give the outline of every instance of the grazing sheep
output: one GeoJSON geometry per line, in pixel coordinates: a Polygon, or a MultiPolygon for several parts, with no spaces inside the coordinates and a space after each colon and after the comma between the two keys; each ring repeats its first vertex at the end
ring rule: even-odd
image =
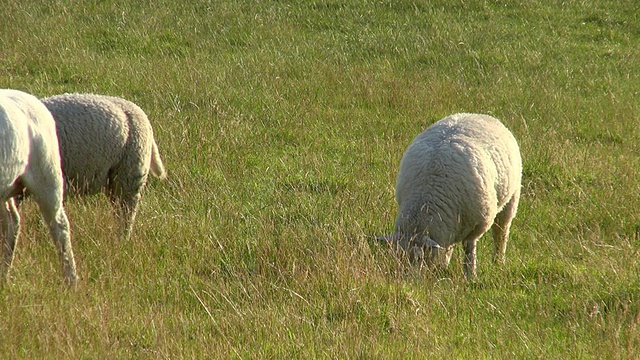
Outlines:
{"type": "Polygon", "coordinates": [[[131,233],[142,191],[146,183],[149,171],[163,180],[166,175],[154,138],[152,128],[144,111],[134,103],[117,97],[89,94],[64,94],[41,99],[55,119],[61,151],[63,174],[66,181],[66,194],[91,195],[104,190],[116,209],[119,218],[122,222],[122,238],[128,239],[131,233]]]}
{"type": "Polygon", "coordinates": [[[4,89],[0,91],[0,201],[4,204],[0,210],[0,235],[3,241],[3,260],[1,266],[2,276],[7,279],[12,264],[14,251],[20,231],[20,217],[15,198],[26,189],[32,194],[40,209],[42,215],[56,246],[66,280],[71,285],[77,281],[76,268],[71,243],[69,222],[63,207],[63,180],[60,161],[59,149],[54,120],[43,104],[35,97],[20,91],[4,89]]]}
{"type": "Polygon", "coordinates": [[[427,249],[426,264],[446,267],[450,261],[453,244],[463,243],[465,253],[464,270],[467,280],[476,276],[476,243],[491,226],[494,240],[494,261],[503,264],[510,226],[516,212],[520,195],[522,163],[517,141],[508,129],[496,119],[488,115],[472,114],[455,114],[438,121],[419,135],[407,149],[402,159],[396,185],[396,200],[400,208],[395,223],[394,234],[378,238],[397,244],[413,258],[424,258],[427,249]]]}

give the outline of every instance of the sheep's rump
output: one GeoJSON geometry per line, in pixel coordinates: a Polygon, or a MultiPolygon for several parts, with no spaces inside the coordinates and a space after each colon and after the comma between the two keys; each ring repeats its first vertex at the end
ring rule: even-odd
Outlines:
{"type": "Polygon", "coordinates": [[[8,89],[1,89],[0,94],[0,185],[2,191],[2,201],[17,194],[21,189],[22,184],[17,183],[19,177],[26,173],[29,162],[35,162],[34,166],[42,166],[41,162],[47,160],[59,168],[60,164],[58,143],[55,137],[55,126],[50,115],[39,100],[34,96],[20,91],[8,89]],[[32,153],[31,148],[39,150],[32,153]]]}
{"type": "Polygon", "coordinates": [[[455,114],[437,122],[416,137],[403,156],[396,185],[396,199],[400,207],[395,232],[401,234],[428,234],[443,247],[460,241],[482,222],[491,224],[495,216],[513,196],[520,187],[521,160],[517,141],[508,129],[493,117],[477,114],[455,114]]]}
{"type": "Polygon", "coordinates": [[[29,140],[28,125],[26,122],[15,121],[21,117],[19,117],[20,112],[15,103],[8,97],[2,96],[4,91],[0,93],[0,192],[0,200],[3,204],[6,199],[12,197],[16,187],[15,183],[19,176],[24,173],[28,162],[30,142],[25,140],[29,140]]]}
{"type": "Polygon", "coordinates": [[[152,149],[154,142],[152,129],[145,112],[132,102],[117,97],[89,94],[64,94],[41,99],[54,117],[60,143],[64,176],[72,193],[83,195],[90,195],[98,192],[118,175],[123,179],[133,179],[137,182],[143,182],[149,171],[152,149]]]}

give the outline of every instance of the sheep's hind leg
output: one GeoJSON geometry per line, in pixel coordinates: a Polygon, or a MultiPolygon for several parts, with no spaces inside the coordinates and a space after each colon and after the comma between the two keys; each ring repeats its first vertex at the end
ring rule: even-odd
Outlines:
{"type": "Polygon", "coordinates": [[[13,261],[15,247],[17,243],[20,230],[20,217],[14,199],[9,199],[5,204],[5,208],[0,211],[0,231],[2,232],[3,242],[3,258],[1,274],[4,280],[8,280],[9,271],[13,261]]]}
{"type": "Polygon", "coordinates": [[[35,201],[37,202],[44,220],[49,229],[50,235],[55,244],[62,267],[65,278],[68,285],[75,285],[78,279],[76,271],[76,266],[71,243],[70,225],[62,204],[63,192],[61,184],[49,183],[51,184],[37,184],[31,187],[35,201]]]}
{"type": "Polygon", "coordinates": [[[115,208],[120,226],[121,238],[127,241],[130,237],[133,229],[133,225],[136,217],[140,199],[140,194],[124,196],[122,195],[118,196],[113,193],[110,193],[109,197],[112,203],[115,208]]]}
{"type": "Polygon", "coordinates": [[[492,236],[494,244],[494,250],[493,261],[498,264],[504,264],[507,244],[508,240],[511,223],[515,216],[519,200],[519,190],[512,197],[502,210],[495,218],[494,223],[492,226],[492,236]]]}
{"type": "Polygon", "coordinates": [[[123,199],[120,205],[122,215],[123,223],[123,231],[122,235],[124,239],[130,239],[139,206],[140,194],[135,194],[137,195],[123,199]]]}
{"type": "Polygon", "coordinates": [[[61,206],[50,208],[41,206],[41,211],[47,225],[48,225],[50,234],[55,243],[59,258],[63,269],[64,275],[68,285],[75,285],[78,279],[76,271],[76,266],[71,243],[70,230],[70,225],[67,217],[61,206]]]}
{"type": "Polygon", "coordinates": [[[141,196],[141,192],[145,185],[147,180],[148,174],[126,173],[123,174],[121,169],[114,169],[111,176],[112,180],[107,189],[107,194],[116,211],[120,227],[121,237],[124,241],[130,239],[137,213],[141,196]]]}

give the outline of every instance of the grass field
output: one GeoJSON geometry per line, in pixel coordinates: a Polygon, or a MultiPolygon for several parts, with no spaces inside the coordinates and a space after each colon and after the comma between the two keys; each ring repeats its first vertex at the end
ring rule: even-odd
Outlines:
{"type": "Polygon", "coordinates": [[[0,359],[73,358],[118,359],[265,358],[462,358],[627,359],[640,355],[640,180],[640,4],[635,1],[419,1],[399,0],[253,1],[8,0],[0,3],[0,87],[20,89],[42,97],[65,92],[93,92],[125,97],[139,104],[150,117],[169,177],[164,183],[153,178],[147,187],[131,242],[120,242],[106,198],[70,199],[67,206],[81,281],[75,290],[65,289],[54,249],[32,201],[24,204],[22,233],[9,283],[0,287],[0,359]],[[503,268],[491,264],[491,242],[487,235],[479,244],[479,279],[467,284],[462,273],[460,249],[446,272],[435,274],[410,266],[371,238],[392,231],[396,210],[394,184],[401,155],[415,136],[430,124],[455,112],[484,112],[500,118],[519,140],[524,160],[523,193],[503,268]]]}

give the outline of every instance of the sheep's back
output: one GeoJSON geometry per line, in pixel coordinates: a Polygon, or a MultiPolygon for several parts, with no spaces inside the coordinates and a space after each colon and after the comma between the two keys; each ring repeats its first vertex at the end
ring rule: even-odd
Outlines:
{"type": "Polygon", "coordinates": [[[74,192],[85,194],[97,193],[105,186],[109,176],[110,169],[119,163],[123,155],[130,133],[127,117],[123,110],[105,97],[83,94],[63,94],[41,100],[51,112],[55,120],[61,150],[64,175],[69,185],[75,187],[74,192]]]}
{"type": "Polygon", "coordinates": [[[475,163],[470,164],[472,169],[486,169],[491,172],[482,175],[486,178],[492,179],[498,203],[500,208],[507,202],[519,187],[521,182],[522,162],[518,144],[512,133],[498,120],[488,115],[460,113],[448,117],[434,124],[423,133],[431,136],[426,136],[424,141],[431,141],[442,144],[451,143],[457,143],[471,153],[475,163]]]}
{"type": "Polygon", "coordinates": [[[505,204],[521,186],[522,161],[519,147],[517,141],[511,132],[498,120],[488,115],[476,114],[457,114],[451,117],[454,118],[460,128],[461,136],[465,138],[471,146],[475,146],[488,155],[489,166],[494,166],[496,171],[494,184],[499,208],[502,208],[505,204]]]}
{"type": "Polygon", "coordinates": [[[443,245],[459,241],[479,223],[492,221],[496,214],[520,186],[521,162],[517,142],[511,133],[497,120],[486,115],[468,114],[457,114],[441,120],[416,137],[403,156],[396,185],[396,197],[400,210],[396,223],[396,232],[422,233],[426,230],[443,245]]]}

